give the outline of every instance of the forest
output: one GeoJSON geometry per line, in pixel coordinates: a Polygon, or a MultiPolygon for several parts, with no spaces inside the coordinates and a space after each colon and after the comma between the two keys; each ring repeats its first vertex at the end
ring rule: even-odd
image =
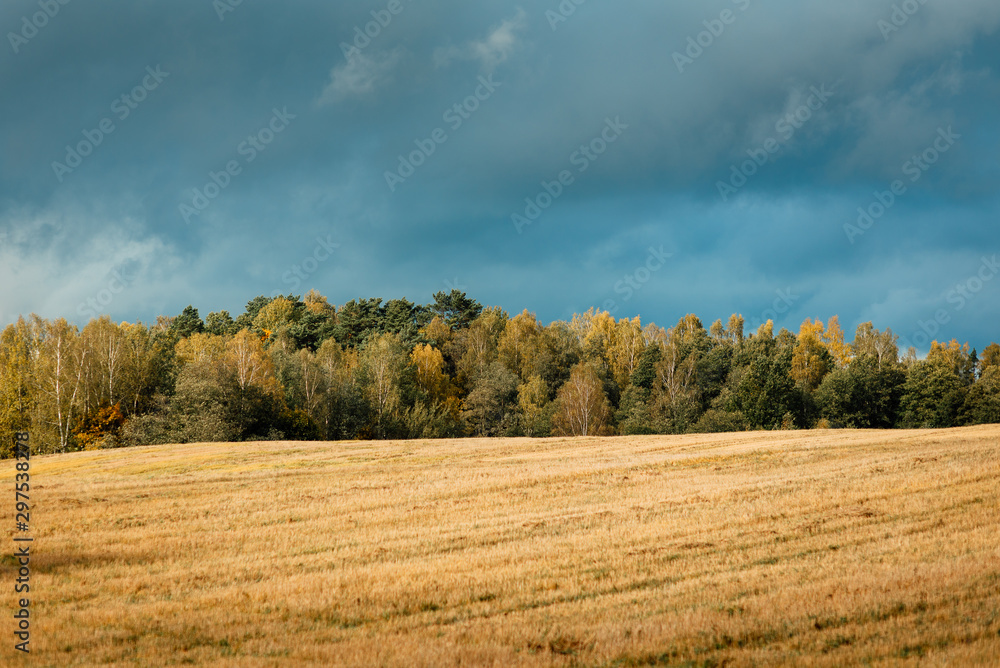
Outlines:
{"type": "Polygon", "coordinates": [[[427,306],[400,299],[358,299],[336,307],[314,289],[303,296],[255,297],[237,318],[222,310],[203,317],[190,305],[175,317],[160,316],[155,324],[114,322],[107,316],[91,319],[81,330],[64,319],[20,318],[0,333],[0,456],[10,457],[15,431],[30,431],[34,452],[47,453],[165,443],[265,440],[327,440],[515,436],[525,437],[657,434],[815,428],[915,428],[1000,423],[1000,346],[993,342],[980,353],[957,341],[933,342],[926,359],[918,359],[914,350],[899,351],[895,334],[863,322],[848,342],[835,315],[825,323],[806,318],[796,334],[768,323],[748,333],[739,314],[706,327],[691,313],[667,329],[594,309],[545,326],[527,310],[512,317],[499,307],[485,307],[461,291],[439,292],[427,306]]]}

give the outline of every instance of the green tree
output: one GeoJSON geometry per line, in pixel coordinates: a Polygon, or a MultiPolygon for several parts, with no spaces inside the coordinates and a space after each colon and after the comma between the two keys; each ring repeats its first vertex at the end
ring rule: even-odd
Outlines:
{"type": "Polygon", "coordinates": [[[519,382],[517,376],[510,372],[502,362],[495,360],[477,375],[465,404],[463,416],[476,436],[494,436],[511,434],[518,428],[518,390],[519,382]]]}
{"type": "Polygon", "coordinates": [[[185,338],[195,333],[203,332],[205,327],[204,323],[199,315],[198,310],[189,304],[179,315],[174,318],[171,324],[171,330],[175,332],[179,337],[185,338]]]}
{"type": "Polygon", "coordinates": [[[470,298],[463,292],[454,289],[447,293],[442,291],[433,294],[434,302],[428,308],[430,314],[439,317],[449,326],[455,329],[461,329],[469,327],[473,321],[479,317],[483,310],[483,306],[478,302],[470,298]]]}
{"type": "Polygon", "coordinates": [[[1000,365],[989,365],[977,381],[968,391],[959,418],[960,424],[1000,424],[1000,365]]]}
{"type": "Polygon", "coordinates": [[[944,359],[918,361],[908,369],[901,402],[902,426],[909,428],[928,427],[938,428],[956,426],[958,419],[958,414],[965,400],[965,386],[951,364],[944,359]]]}
{"type": "Polygon", "coordinates": [[[210,312],[205,319],[204,332],[210,334],[221,336],[228,335],[233,335],[239,330],[228,311],[223,310],[219,312],[210,312]]]}

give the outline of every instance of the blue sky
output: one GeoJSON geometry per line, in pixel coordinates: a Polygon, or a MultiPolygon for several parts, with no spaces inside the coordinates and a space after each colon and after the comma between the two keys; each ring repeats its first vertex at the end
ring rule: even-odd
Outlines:
{"type": "Polygon", "coordinates": [[[801,320],[838,314],[847,331],[868,319],[926,350],[927,331],[981,348],[1000,337],[1000,279],[996,265],[1000,131],[1000,7],[995,0],[807,2],[743,0],[681,2],[379,0],[353,3],[184,0],[176,2],[12,0],[0,7],[0,146],[0,325],[30,311],[83,324],[94,311],[128,321],[178,313],[185,305],[237,314],[254,295],[320,290],[334,303],[367,296],[429,302],[434,292],[458,287],[486,304],[533,311],[546,323],[597,306],[668,326],[690,311],[709,322],[739,311],[752,326],[769,317],[796,332],[801,320]]]}

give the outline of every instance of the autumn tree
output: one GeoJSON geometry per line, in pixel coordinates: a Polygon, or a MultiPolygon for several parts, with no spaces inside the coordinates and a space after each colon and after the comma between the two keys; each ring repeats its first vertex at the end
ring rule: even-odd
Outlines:
{"type": "Polygon", "coordinates": [[[536,373],[540,355],[540,339],[542,328],[535,315],[525,310],[506,322],[502,333],[498,340],[498,358],[511,372],[517,375],[523,382],[536,373]]]}
{"type": "Polygon", "coordinates": [[[552,413],[547,384],[540,375],[534,375],[525,383],[521,384],[518,388],[517,400],[521,418],[521,423],[523,434],[530,437],[547,436],[551,430],[552,413]]]}
{"type": "Polygon", "coordinates": [[[379,439],[390,437],[393,433],[401,406],[401,385],[409,362],[407,352],[397,334],[381,334],[368,342],[361,351],[359,357],[359,371],[370,403],[374,413],[374,436],[379,439]]]}
{"type": "Polygon", "coordinates": [[[824,342],[824,327],[822,322],[818,320],[814,323],[808,317],[802,324],[794,350],[791,368],[791,378],[805,389],[810,392],[816,389],[833,364],[833,360],[824,342]]]}
{"type": "Polygon", "coordinates": [[[497,357],[499,340],[505,329],[508,318],[507,313],[498,308],[487,308],[471,322],[467,330],[462,332],[462,355],[457,366],[459,381],[464,387],[471,387],[477,377],[484,372],[497,357]]]}
{"type": "Polygon", "coordinates": [[[631,320],[627,318],[620,319],[617,323],[610,341],[607,355],[612,375],[619,388],[623,393],[630,383],[632,375],[637,367],[646,347],[640,319],[637,317],[631,320]]]}
{"type": "Polygon", "coordinates": [[[31,415],[36,403],[34,388],[34,358],[31,333],[28,324],[22,316],[16,322],[6,327],[0,335],[0,440],[0,452],[5,456],[12,456],[14,436],[17,431],[27,431],[31,426],[31,415]]]}
{"type": "Polygon", "coordinates": [[[979,365],[980,374],[984,374],[990,367],[1000,367],[1000,344],[992,343],[983,350],[979,365]]]}
{"type": "Polygon", "coordinates": [[[323,375],[323,392],[320,405],[315,418],[320,425],[324,439],[335,440],[371,437],[371,405],[360,383],[362,375],[359,370],[358,351],[354,349],[346,349],[333,339],[326,339],[316,352],[316,359],[323,375]]]}
{"type": "Polygon", "coordinates": [[[89,322],[81,332],[82,344],[87,348],[88,378],[85,388],[85,409],[87,413],[93,413],[101,407],[111,406],[119,402],[123,397],[123,372],[126,361],[126,334],[120,326],[111,321],[107,315],[89,322]]]}
{"type": "Polygon", "coordinates": [[[592,363],[581,362],[574,367],[566,384],[560,389],[557,397],[558,407],[553,419],[553,424],[556,434],[570,436],[588,436],[608,433],[611,414],[609,404],[600,378],[592,363]]]}
{"type": "Polygon", "coordinates": [[[834,315],[828,321],[823,337],[823,341],[833,360],[835,368],[846,368],[852,359],[852,353],[851,346],[845,342],[845,338],[844,333],[840,325],[838,316],[834,315]]]}
{"type": "Polygon", "coordinates": [[[415,346],[410,355],[410,363],[415,368],[417,385],[424,394],[433,402],[443,402],[453,394],[453,387],[445,371],[445,363],[442,353],[435,347],[426,344],[415,346]]]}
{"type": "Polygon", "coordinates": [[[56,452],[65,452],[69,449],[77,417],[80,412],[87,350],[82,346],[76,327],[72,326],[63,318],[52,322],[39,322],[40,335],[35,376],[35,382],[38,389],[38,405],[41,421],[54,432],[54,441],[49,449],[56,452]]]}

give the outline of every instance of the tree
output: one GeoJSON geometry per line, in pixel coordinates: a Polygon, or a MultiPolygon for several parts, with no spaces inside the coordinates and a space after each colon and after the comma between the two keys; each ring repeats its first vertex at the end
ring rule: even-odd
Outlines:
{"type": "Polygon", "coordinates": [[[425,307],[417,305],[406,299],[395,299],[387,302],[383,310],[383,316],[382,331],[399,335],[400,339],[409,346],[414,345],[419,337],[419,328],[424,323],[425,307]]]}
{"type": "Polygon", "coordinates": [[[371,406],[358,382],[360,375],[358,359],[358,352],[353,349],[345,349],[333,339],[326,339],[317,351],[316,358],[323,375],[323,394],[316,418],[325,439],[336,440],[371,437],[371,406]]]}
{"type": "Polygon", "coordinates": [[[23,317],[19,317],[16,323],[7,326],[0,335],[0,439],[0,453],[7,457],[13,456],[14,434],[19,431],[28,431],[31,426],[31,418],[36,402],[34,387],[34,356],[32,348],[32,337],[28,324],[23,317]]]}
{"type": "Polygon", "coordinates": [[[205,321],[204,332],[210,334],[221,336],[235,334],[238,330],[236,324],[228,311],[224,310],[219,312],[211,312],[206,316],[205,321]]]}
{"type": "Polygon", "coordinates": [[[464,387],[471,387],[478,376],[482,374],[497,357],[499,339],[506,327],[508,314],[497,307],[492,307],[484,310],[461,334],[463,351],[457,366],[459,381],[464,387]]]}
{"type": "Polygon", "coordinates": [[[979,379],[969,390],[960,413],[960,424],[1000,424],[1000,366],[991,363],[984,371],[979,379]]]}
{"type": "Polygon", "coordinates": [[[174,318],[170,327],[181,338],[187,337],[195,333],[199,333],[203,331],[205,326],[197,311],[199,310],[189,305],[183,309],[181,314],[174,318]]]}
{"type": "Polygon", "coordinates": [[[476,436],[493,436],[509,434],[517,429],[518,387],[518,378],[499,361],[492,361],[482,372],[477,375],[466,401],[463,415],[476,436]]]}
{"type": "Polygon", "coordinates": [[[600,435],[608,433],[610,414],[610,407],[600,378],[592,363],[581,362],[574,367],[567,382],[558,392],[558,408],[553,418],[554,431],[559,435],[576,436],[600,435]]]}
{"type": "Polygon", "coordinates": [[[526,436],[532,437],[549,435],[551,429],[552,412],[550,408],[551,404],[546,383],[540,375],[535,375],[518,387],[518,407],[521,415],[523,431],[526,436]]]}
{"type": "Polygon", "coordinates": [[[466,296],[464,292],[454,289],[447,293],[442,291],[434,294],[434,303],[429,306],[429,312],[433,315],[440,317],[447,325],[455,329],[463,329],[469,327],[473,321],[479,317],[483,310],[483,306],[478,302],[466,296]]]}
{"type": "Polygon", "coordinates": [[[902,425],[908,428],[931,427],[936,428],[951,427],[957,424],[958,413],[965,400],[965,387],[952,366],[947,360],[939,358],[935,360],[930,359],[914,363],[908,371],[901,403],[902,425]]]}
{"type": "Polygon", "coordinates": [[[640,319],[637,317],[631,320],[626,317],[618,321],[608,350],[608,356],[612,375],[622,393],[631,383],[632,376],[638,366],[646,347],[640,319]]]}
{"type": "Polygon", "coordinates": [[[517,375],[523,382],[536,373],[540,354],[540,340],[542,328],[535,315],[525,310],[506,322],[503,332],[498,340],[498,359],[513,373],[517,375]]]}
{"type": "Polygon", "coordinates": [[[70,446],[77,415],[80,410],[86,350],[81,346],[77,330],[64,319],[59,319],[53,322],[38,322],[39,331],[42,335],[39,340],[35,378],[38,390],[38,407],[41,421],[55,432],[51,450],[57,452],[66,452],[70,446]]]}
{"type": "Polygon", "coordinates": [[[776,429],[781,427],[787,414],[794,416],[798,426],[806,426],[805,407],[801,391],[796,388],[791,376],[791,368],[793,349],[789,346],[779,349],[778,340],[771,337],[770,321],[759,328],[758,333],[749,341],[741,355],[741,360],[745,365],[731,379],[727,411],[742,413],[750,428],[776,429]]]}
{"type": "Polygon", "coordinates": [[[103,316],[98,319],[92,320],[85,326],[81,333],[82,342],[88,349],[87,357],[90,362],[90,386],[91,392],[86,403],[86,412],[91,413],[103,406],[112,406],[122,398],[122,373],[125,360],[125,334],[121,327],[112,322],[108,316],[103,316]]]}
{"type": "Polygon", "coordinates": [[[616,415],[616,422],[618,426],[618,432],[623,435],[654,434],[655,430],[653,426],[654,421],[651,414],[648,401],[650,392],[646,389],[631,384],[622,395],[616,415]]]}
{"type": "Polygon", "coordinates": [[[845,343],[845,338],[844,333],[839,323],[839,317],[835,315],[829,319],[823,338],[826,347],[833,359],[834,365],[838,368],[846,368],[852,359],[851,346],[845,343]]]}
{"type": "Polygon", "coordinates": [[[979,365],[980,375],[984,374],[990,367],[1000,367],[1000,344],[992,343],[983,350],[979,365]]]}
{"type": "Polygon", "coordinates": [[[818,320],[814,323],[808,317],[801,325],[800,332],[794,350],[791,367],[791,378],[805,389],[810,392],[815,390],[833,365],[833,360],[824,343],[824,330],[823,323],[818,320]]]}
{"type": "Polygon", "coordinates": [[[271,391],[274,387],[273,364],[263,348],[260,339],[248,330],[242,330],[226,343],[225,361],[234,374],[235,382],[241,391],[245,391],[252,386],[258,386],[271,391]]]}
{"type": "Polygon", "coordinates": [[[557,390],[568,380],[571,370],[582,358],[583,351],[580,342],[569,327],[568,323],[557,321],[544,328],[541,333],[540,350],[538,364],[538,373],[545,382],[550,400],[555,398],[557,390]]]}
{"type": "Polygon", "coordinates": [[[364,346],[367,341],[383,331],[384,315],[381,298],[352,300],[343,305],[338,311],[337,323],[333,330],[333,335],[339,343],[346,346],[359,348],[364,346]]]}
{"type": "Polygon", "coordinates": [[[284,297],[277,297],[262,307],[253,321],[253,329],[260,333],[266,334],[268,339],[279,330],[288,326],[293,322],[296,314],[294,302],[284,297]]]}
{"type": "Polygon", "coordinates": [[[227,342],[223,359],[225,377],[231,380],[233,397],[228,403],[228,421],[235,427],[240,439],[268,436],[282,408],[278,403],[279,386],[276,378],[273,362],[264,349],[259,337],[244,328],[227,342]]]}
{"type": "Polygon", "coordinates": [[[975,351],[970,352],[968,343],[961,345],[954,339],[946,345],[935,341],[931,341],[931,348],[926,359],[931,362],[938,362],[951,369],[959,378],[965,386],[969,386],[975,381],[978,362],[975,351]]]}
{"type": "Polygon", "coordinates": [[[742,315],[736,314],[732,314],[729,319],[726,331],[730,339],[734,346],[738,346],[742,344],[744,340],[744,319],[742,315]]]}
{"type": "Polygon", "coordinates": [[[881,332],[873,327],[871,321],[859,325],[856,331],[854,341],[851,347],[853,360],[864,356],[870,358],[879,369],[889,365],[895,365],[898,361],[898,336],[894,335],[890,329],[881,332]]]}
{"type": "Polygon", "coordinates": [[[454,393],[450,380],[445,372],[445,363],[442,354],[438,349],[426,344],[415,346],[410,355],[410,362],[416,370],[416,380],[418,386],[425,396],[433,402],[443,402],[454,393]]]}
{"type": "Polygon", "coordinates": [[[369,341],[361,351],[359,357],[359,368],[363,386],[374,412],[374,434],[376,438],[386,438],[392,435],[399,413],[401,401],[401,383],[408,364],[408,354],[397,334],[381,334],[369,341]]]}

